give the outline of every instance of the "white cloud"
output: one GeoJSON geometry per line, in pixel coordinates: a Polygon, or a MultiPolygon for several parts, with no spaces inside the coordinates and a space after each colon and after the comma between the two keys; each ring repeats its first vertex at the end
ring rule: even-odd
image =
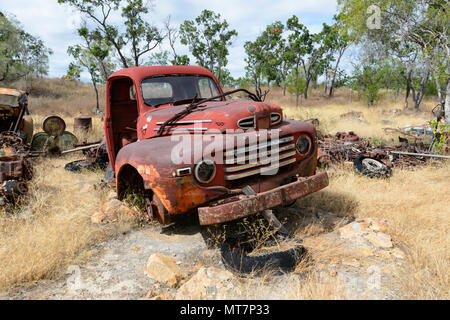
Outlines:
{"type": "MultiPolygon", "coordinates": [[[[229,64],[228,66],[233,76],[242,76],[245,72],[245,52],[243,48],[245,41],[253,40],[268,25],[278,20],[284,22],[294,14],[313,32],[320,31],[322,22],[331,22],[332,17],[336,10],[336,0],[258,0],[251,1],[233,0],[155,0],[153,12],[150,17],[151,22],[161,27],[164,22],[170,14],[172,25],[178,25],[187,19],[193,19],[200,14],[203,9],[214,10],[227,20],[231,28],[236,29],[239,34],[230,50],[229,64]]],[[[67,47],[80,41],[75,31],[81,20],[80,16],[66,6],[58,4],[56,0],[15,0],[0,4],[0,10],[14,14],[23,25],[26,31],[38,36],[54,51],[54,55],[50,58],[50,76],[61,76],[66,72],[67,66],[71,60],[66,53],[67,47]]],[[[180,52],[188,54],[186,46],[178,45],[180,52]]],[[[112,18],[116,20],[120,17],[116,15],[112,18]]],[[[162,47],[167,49],[167,43],[162,47]]]]}

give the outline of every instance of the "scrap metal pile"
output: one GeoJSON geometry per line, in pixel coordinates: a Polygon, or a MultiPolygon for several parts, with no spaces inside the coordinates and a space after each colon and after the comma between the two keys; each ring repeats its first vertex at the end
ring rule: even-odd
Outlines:
{"type": "Polygon", "coordinates": [[[69,152],[82,151],[86,159],[70,162],[65,165],[65,170],[75,172],[79,172],[85,169],[87,170],[104,169],[108,166],[109,160],[106,147],[106,142],[104,137],[101,141],[90,143],[85,142],[85,143],[74,145],[75,148],[69,152]]]}
{"type": "Polygon", "coordinates": [[[323,136],[319,141],[320,148],[318,158],[319,165],[324,166],[331,166],[345,162],[355,162],[360,158],[371,158],[379,161],[390,167],[415,166],[422,165],[433,158],[445,158],[447,157],[428,153],[429,147],[419,139],[416,139],[414,143],[410,143],[406,138],[399,137],[399,144],[394,146],[375,146],[371,144],[369,140],[359,137],[353,132],[338,132],[335,136],[327,135],[323,136]]]}
{"type": "Polygon", "coordinates": [[[28,148],[21,138],[9,132],[0,133],[0,202],[9,201],[13,201],[16,196],[26,194],[28,191],[27,181],[31,180],[33,176],[33,168],[28,158],[28,148]]]}

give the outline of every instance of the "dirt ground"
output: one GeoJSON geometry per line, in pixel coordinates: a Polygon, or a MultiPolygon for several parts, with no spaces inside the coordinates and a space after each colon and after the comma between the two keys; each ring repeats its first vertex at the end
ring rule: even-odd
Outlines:
{"type": "MultiPolygon", "coordinates": [[[[186,272],[189,279],[200,266],[224,269],[218,249],[208,249],[198,226],[178,228],[171,232],[156,226],[149,226],[138,230],[134,230],[104,242],[96,246],[97,252],[89,261],[80,265],[69,266],[64,277],[57,281],[44,281],[31,288],[18,288],[11,292],[0,295],[2,299],[148,299],[147,292],[152,291],[156,295],[165,295],[170,299],[175,297],[177,289],[159,283],[150,278],[144,270],[148,257],[155,253],[161,253],[175,258],[180,268],[186,272]]],[[[388,299],[399,298],[400,287],[396,287],[392,274],[394,268],[401,268],[401,262],[394,258],[387,258],[383,255],[368,258],[360,255],[355,258],[335,262],[332,266],[317,265],[312,269],[324,281],[333,281],[334,293],[338,297],[349,299],[388,299]],[[379,279],[379,283],[373,282],[379,279]]],[[[309,281],[303,271],[290,274],[265,276],[261,285],[261,278],[255,277],[239,280],[237,276],[233,292],[221,293],[220,298],[235,299],[301,299],[301,286],[309,281]]],[[[306,239],[304,241],[337,246],[351,250],[355,247],[371,250],[369,244],[362,245],[356,243],[339,241],[337,233],[330,233],[317,237],[306,239]]],[[[207,299],[218,298],[213,293],[207,299]]]]}

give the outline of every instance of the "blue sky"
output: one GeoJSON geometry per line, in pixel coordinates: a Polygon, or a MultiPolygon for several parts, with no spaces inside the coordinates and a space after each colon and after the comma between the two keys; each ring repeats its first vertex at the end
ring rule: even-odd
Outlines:
{"type": "MultiPolygon", "coordinates": [[[[246,41],[253,40],[264,30],[266,26],[278,20],[284,22],[294,14],[313,32],[320,31],[323,22],[330,23],[336,11],[336,0],[246,0],[153,0],[153,12],[149,16],[149,21],[162,28],[164,22],[170,14],[172,25],[177,26],[187,19],[193,19],[200,14],[203,9],[213,10],[227,20],[231,27],[239,33],[230,50],[228,69],[234,77],[243,76],[245,72],[245,53],[243,45],[246,41]]],[[[66,52],[68,46],[75,44],[80,41],[75,31],[81,20],[79,15],[67,6],[58,4],[56,0],[0,0],[0,11],[15,15],[22,24],[27,32],[40,37],[54,52],[50,59],[49,77],[60,77],[65,74],[71,59],[66,52]]],[[[187,48],[179,43],[178,48],[179,53],[189,53],[187,48]]],[[[163,44],[162,49],[166,48],[167,44],[163,44]]],[[[82,77],[88,79],[86,74],[82,77]]]]}

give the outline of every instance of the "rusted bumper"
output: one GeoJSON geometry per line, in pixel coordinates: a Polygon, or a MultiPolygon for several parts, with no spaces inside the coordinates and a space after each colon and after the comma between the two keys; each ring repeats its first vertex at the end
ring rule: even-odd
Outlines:
{"type": "Polygon", "coordinates": [[[238,200],[214,206],[206,207],[202,207],[198,209],[199,220],[201,225],[206,225],[219,224],[241,218],[281,205],[287,205],[295,200],[320,190],[328,186],[329,182],[327,172],[322,172],[306,178],[301,178],[297,181],[268,191],[249,196],[242,196],[238,200]]]}

